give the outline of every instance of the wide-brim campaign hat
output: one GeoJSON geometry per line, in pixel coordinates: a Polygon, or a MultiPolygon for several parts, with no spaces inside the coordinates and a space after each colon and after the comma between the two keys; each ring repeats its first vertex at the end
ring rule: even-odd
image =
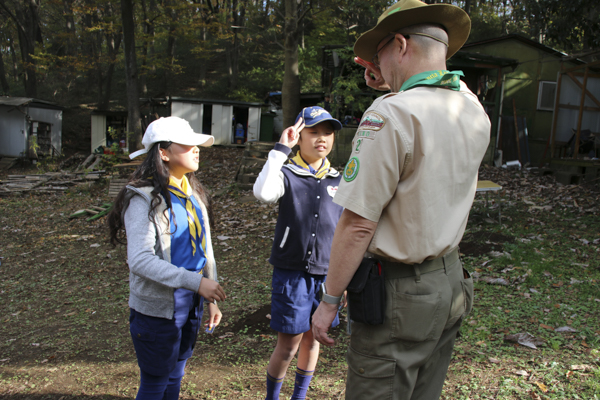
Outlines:
{"type": "Polygon", "coordinates": [[[316,125],[322,122],[329,121],[332,123],[334,130],[338,130],[342,129],[342,125],[340,121],[332,117],[330,113],[322,107],[318,106],[314,106],[310,107],[305,107],[298,115],[295,121],[296,123],[301,118],[302,118],[306,127],[311,127],[316,125]]]}
{"type": "Polygon", "coordinates": [[[448,59],[458,51],[466,41],[469,35],[471,27],[471,22],[467,13],[459,7],[448,4],[435,4],[429,5],[418,0],[402,0],[386,10],[379,18],[376,26],[359,37],[354,46],[354,53],[363,60],[371,61],[377,51],[378,44],[390,34],[403,28],[419,24],[429,23],[443,25],[448,35],[448,50],[446,58],[448,59]]]}
{"type": "Polygon", "coordinates": [[[183,145],[209,147],[214,143],[214,136],[194,132],[187,120],[178,117],[172,116],[170,117],[162,117],[150,123],[145,132],[142,141],[144,148],[129,155],[131,159],[148,152],[156,142],[171,142],[183,145]]]}

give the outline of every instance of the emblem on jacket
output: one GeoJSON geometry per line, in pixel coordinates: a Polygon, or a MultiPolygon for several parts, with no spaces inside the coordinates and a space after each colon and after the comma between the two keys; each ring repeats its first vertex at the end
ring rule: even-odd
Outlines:
{"type": "Polygon", "coordinates": [[[338,186],[327,186],[327,193],[333,198],[335,195],[338,189],[338,186]]]}

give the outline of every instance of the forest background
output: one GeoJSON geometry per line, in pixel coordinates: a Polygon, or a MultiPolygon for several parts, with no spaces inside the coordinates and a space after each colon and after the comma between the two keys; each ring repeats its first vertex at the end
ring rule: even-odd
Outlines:
{"type": "MultiPolygon", "coordinates": [[[[360,102],[357,94],[371,90],[364,86],[361,69],[352,62],[352,45],[360,34],[375,25],[378,16],[394,2],[385,0],[109,0],[0,0],[0,95],[32,97],[55,102],[67,108],[84,105],[103,110],[124,107],[129,108],[130,128],[138,141],[141,137],[138,98],[173,96],[263,102],[270,91],[282,91],[284,123],[289,123],[298,112],[301,92],[318,92],[332,94],[333,101],[360,102]],[[323,46],[340,46],[342,76],[324,85],[321,78],[323,46]]],[[[516,33],[570,54],[581,54],[600,45],[600,3],[595,0],[463,0],[450,2],[466,10],[472,20],[471,42],[516,33]]],[[[64,131],[75,129],[65,120],[64,131]]],[[[353,108],[361,110],[368,106],[366,102],[353,108]]]]}

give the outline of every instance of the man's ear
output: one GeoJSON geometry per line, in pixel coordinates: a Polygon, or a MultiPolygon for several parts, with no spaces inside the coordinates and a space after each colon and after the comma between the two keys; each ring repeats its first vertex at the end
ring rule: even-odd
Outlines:
{"type": "Polygon", "coordinates": [[[404,35],[397,33],[395,39],[399,43],[398,50],[398,55],[401,59],[406,54],[407,50],[407,42],[408,42],[404,35]]]}
{"type": "Polygon", "coordinates": [[[161,158],[162,161],[167,162],[169,161],[169,159],[168,155],[166,151],[166,149],[160,148],[159,150],[161,158]]]}

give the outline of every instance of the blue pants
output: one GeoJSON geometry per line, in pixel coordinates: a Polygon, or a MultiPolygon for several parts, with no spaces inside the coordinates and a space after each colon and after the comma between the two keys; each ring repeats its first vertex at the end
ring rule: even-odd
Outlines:
{"type": "Polygon", "coordinates": [[[200,326],[203,313],[203,298],[196,293],[185,289],[176,289],[174,293],[175,307],[173,320],[148,316],[131,309],[130,314],[130,331],[135,349],[139,366],[141,371],[141,381],[137,399],[151,400],[177,399],[186,361],[191,357],[200,326]]]}

